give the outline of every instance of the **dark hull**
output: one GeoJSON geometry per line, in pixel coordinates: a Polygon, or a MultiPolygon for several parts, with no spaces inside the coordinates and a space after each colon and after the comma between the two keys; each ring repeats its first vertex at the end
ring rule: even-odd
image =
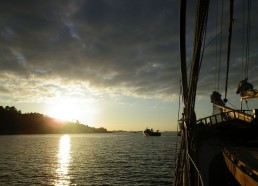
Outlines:
{"type": "MultiPolygon", "coordinates": [[[[227,93],[229,82],[229,67],[231,51],[232,29],[234,17],[233,14],[234,4],[234,0],[227,1],[229,10],[223,10],[218,14],[217,10],[210,6],[210,1],[205,0],[201,1],[196,1],[197,7],[195,14],[195,29],[193,49],[193,54],[189,65],[186,59],[188,56],[186,51],[188,42],[186,39],[187,33],[186,29],[189,22],[186,17],[189,13],[187,10],[187,0],[181,0],[180,5],[180,44],[181,66],[181,78],[180,82],[182,87],[180,94],[182,94],[184,106],[183,110],[182,117],[179,121],[181,141],[180,148],[178,152],[177,160],[175,170],[175,186],[192,186],[196,185],[213,186],[224,185],[230,186],[247,185],[249,186],[258,185],[258,110],[254,109],[252,114],[247,105],[248,110],[242,110],[242,102],[246,99],[257,97],[257,90],[253,90],[253,85],[247,82],[247,76],[240,82],[236,93],[240,95],[243,100],[241,101],[241,109],[237,110],[226,106],[227,101],[227,93]],[[211,35],[207,32],[212,30],[207,28],[211,22],[208,22],[208,17],[212,17],[212,13],[217,16],[221,13],[222,18],[224,11],[229,15],[228,37],[225,43],[221,41],[221,45],[227,44],[227,56],[225,91],[225,96],[222,101],[222,95],[215,91],[211,94],[211,101],[213,105],[213,115],[200,119],[196,121],[196,114],[195,110],[198,85],[198,81],[204,57],[211,64],[209,59],[210,53],[206,56],[203,48],[207,47],[206,34],[211,35]],[[190,65],[191,71],[187,70],[190,65]]],[[[248,70],[248,64],[244,67],[248,70]]],[[[249,30],[246,35],[249,36],[249,30]]]]}
{"type": "Polygon", "coordinates": [[[145,131],[143,132],[145,136],[161,136],[161,133],[159,132],[149,132],[145,131]]]}
{"type": "Polygon", "coordinates": [[[248,186],[258,185],[258,163],[257,165],[258,156],[257,151],[258,153],[258,148],[256,147],[237,147],[239,146],[231,148],[224,149],[223,154],[226,163],[229,170],[234,177],[239,183],[241,185],[250,185],[248,186]]]}
{"type": "Polygon", "coordinates": [[[196,165],[202,173],[202,178],[204,185],[216,186],[217,185],[232,185],[236,186],[241,185],[258,185],[258,145],[256,141],[258,140],[258,126],[252,123],[235,119],[234,120],[226,121],[211,125],[205,124],[197,125],[195,129],[195,135],[192,139],[194,150],[191,154],[195,161],[196,165]]]}

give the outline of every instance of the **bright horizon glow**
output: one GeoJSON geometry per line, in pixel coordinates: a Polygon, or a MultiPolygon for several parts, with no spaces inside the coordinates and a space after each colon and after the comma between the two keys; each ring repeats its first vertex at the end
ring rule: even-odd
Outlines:
{"type": "Polygon", "coordinates": [[[45,112],[47,116],[49,116],[62,121],[72,121],[74,122],[78,120],[78,121],[84,123],[82,124],[90,123],[94,123],[96,119],[96,116],[98,112],[98,110],[96,106],[92,100],[82,100],[78,98],[77,99],[75,98],[61,97],[53,100],[48,104],[45,112]]]}

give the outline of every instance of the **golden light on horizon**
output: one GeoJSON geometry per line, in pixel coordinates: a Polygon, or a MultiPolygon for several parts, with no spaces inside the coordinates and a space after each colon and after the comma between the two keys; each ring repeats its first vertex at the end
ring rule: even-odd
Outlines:
{"type": "Polygon", "coordinates": [[[57,175],[57,179],[55,183],[56,186],[70,185],[69,167],[71,157],[70,154],[70,136],[68,135],[64,135],[62,136],[61,136],[59,144],[59,151],[57,156],[59,165],[56,171],[57,175]]]}
{"type": "Polygon", "coordinates": [[[46,115],[64,121],[74,121],[78,120],[83,123],[85,122],[88,123],[94,123],[96,119],[96,117],[98,110],[96,106],[92,100],[85,100],[87,99],[82,100],[74,98],[72,99],[64,97],[65,98],[61,98],[54,100],[52,100],[50,104],[49,102],[47,109],[46,110],[46,115]]]}

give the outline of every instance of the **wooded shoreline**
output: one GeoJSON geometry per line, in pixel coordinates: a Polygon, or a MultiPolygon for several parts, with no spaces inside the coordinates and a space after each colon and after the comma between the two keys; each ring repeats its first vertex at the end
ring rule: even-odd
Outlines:
{"type": "Polygon", "coordinates": [[[91,127],[85,124],[81,124],[79,121],[73,122],[68,121],[64,122],[39,113],[23,113],[19,110],[18,110],[13,106],[5,106],[7,107],[0,106],[0,135],[15,134],[65,134],[63,133],[69,134],[92,133],[108,133],[107,129],[102,127],[98,128],[91,127]]]}

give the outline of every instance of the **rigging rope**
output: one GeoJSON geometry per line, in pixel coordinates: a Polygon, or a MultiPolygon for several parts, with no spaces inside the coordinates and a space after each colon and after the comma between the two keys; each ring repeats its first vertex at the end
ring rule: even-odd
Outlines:
{"type": "MultiPolygon", "coordinates": [[[[181,147],[179,153],[178,160],[179,158],[179,166],[176,166],[176,174],[180,173],[179,174],[175,181],[176,185],[182,185],[183,181],[189,182],[185,184],[189,185],[192,180],[192,176],[195,175],[190,173],[195,170],[191,164],[191,159],[190,154],[191,154],[189,137],[191,132],[191,127],[196,121],[194,109],[195,103],[197,83],[198,81],[199,73],[202,62],[204,47],[203,43],[206,36],[207,19],[208,15],[209,0],[198,0],[197,7],[197,12],[195,26],[195,37],[193,55],[191,63],[191,68],[189,82],[189,89],[187,92],[187,83],[184,83],[185,80],[187,80],[186,71],[185,46],[186,45],[180,42],[180,50],[182,50],[181,55],[181,68],[184,79],[182,79],[182,83],[184,86],[182,92],[185,105],[184,118],[187,118],[183,121],[186,122],[186,129],[183,130],[182,134],[181,147]],[[189,178],[188,181],[182,178],[189,178]]],[[[180,12],[180,17],[182,22],[180,22],[180,29],[183,29],[185,35],[185,17],[180,12]]],[[[186,0],[181,0],[181,6],[180,10],[185,12],[186,0]]],[[[185,38],[182,36],[181,40],[185,42],[185,38]]]]}
{"type": "Polygon", "coordinates": [[[197,13],[196,17],[195,36],[194,48],[193,55],[191,71],[190,76],[188,99],[188,103],[186,112],[187,116],[186,120],[190,120],[194,119],[195,115],[194,110],[195,103],[196,91],[199,74],[200,67],[201,63],[201,52],[203,48],[203,41],[205,37],[206,28],[207,22],[208,12],[209,0],[199,0],[198,3],[197,13]]]}
{"type": "MultiPolygon", "coordinates": [[[[181,104],[182,90],[182,86],[180,86],[179,97],[179,101],[178,99],[179,103],[178,108],[178,121],[180,121],[180,114],[181,104]]],[[[176,146],[176,153],[178,153],[178,146],[177,146],[179,139],[178,141],[179,135],[178,136],[179,132],[178,134],[179,130],[179,122],[177,125],[177,131],[176,146]]],[[[174,161],[176,165],[176,155],[175,157],[175,161],[174,161]]],[[[180,81],[180,85],[181,85],[181,79],[180,81]]]]}
{"type": "Polygon", "coordinates": [[[241,79],[248,79],[249,69],[249,62],[250,44],[250,39],[251,21],[250,23],[251,15],[251,0],[248,0],[247,3],[247,13],[245,13],[245,2],[247,1],[243,1],[243,15],[242,19],[243,23],[241,24],[245,25],[245,20],[246,18],[246,31],[244,26],[243,28],[243,34],[242,38],[243,42],[242,49],[242,76],[243,78],[241,79]],[[247,14],[247,17],[245,18],[245,14],[247,14]],[[244,50],[245,52],[245,58],[244,55],[244,50]],[[245,36],[246,34],[246,38],[245,36]],[[245,47],[245,51],[244,49],[245,47]]]}
{"type": "Polygon", "coordinates": [[[231,102],[228,101],[228,102],[233,108],[237,110],[238,108],[234,106],[231,102]]]}
{"type": "Polygon", "coordinates": [[[219,93],[220,89],[220,81],[221,65],[221,60],[222,44],[222,34],[223,20],[224,16],[223,11],[224,4],[224,0],[223,0],[221,4],[221,20],[220,25],[221,23],[220,30],[221,28],[220,33],[220,46],[219,50],[220,48],[219,55],[219,65],[218,74],[218,78],[217,82],[218,80],[218,85],[217,90],[219,93]]]}
{"type": "Polygon", "coordinates": [[[251,0],[248,0],[247,3],[247,9],[248,7],[247,14],[247,32],[246,47],[246,59],[245,74],[245,79],[248,79],[248,72],[249,62],[249,58],[250,42],[250,21],[251,15],[250,17],[251,7],[251,0]]]}
{"type": "MultiPolygon", "coordinates": [[[[244,43],[245,39],[245,28],[243,25],[242,43],[242,79],[245,79],[245,74],[244,65],[245,67],[244,62],[244,49],[245,43],[244,45],[245,41],[244,43]]],[[[243,0],[243,4],[242,5],[243,9],[242,12],[243,10],[242,19],[242,23],[244,26],[245,22],[245,1],[243,0]]]]}
{"type": "MultiPolygon", "coordinates": [[[[181,103],[180,99],[181,101],[182,90],[182,86],[180,86],[179,97],[179,101],[178,99],[179,103],[178,108],[178,122],[180,119],[180,111],[181,107],[181,103]]],[[[180,81],[180,85],[181,85],[181,79],[180,81]]],[[[177,128],[177,130],[178,130],[178,129],[177,128]]]]}
{"type": "MultiPolygon", "coordinates": [[[[218,61],[218,41],[217,37],[218,33],[218,14],[219,16],[218,11],[218,0],[216,2],[216,61],[217,63],[218,61]]],[[[216,81],[215,77],[214,80],[215,80],[214,87],[215,85],[214,90],[215,90],[219,91],[217,89],[219,85],[217,84],[220,82],[216,82],[216,81]]],[[[219,67],[218,62],[217,65],[217,69],[219,69],[219,67]]],[[[218,77],[218,74],[217,75],[218,77]]]]}
{"type": "Polygon", "coordinates": [[[229,67],[230,58],[231,44],[232,32],[233,16],[233,10],[234,0],[230,0],[230,13],[229,24],[228,41],[227,56],[227,61],[226,76],[225,91],[225,97],[223,101],[224,101],[225,104],[228,101],[227,98],[228,81],[229,67]]]}
{"type": "Polygon", "coordinates": [[[183,97],[184,105],[188,104],[187,103],[188,86],[187,82],[187,78],[186,61],[186,43],[185,39],[186,39],[185,33],[186,27],[186,0],[181,0],[180,5],[180,49],[181,67],[181,80],[183,92],[183,97]]]}
{"type": "MultiPolygon", "coordinates": [[[[196,170],[198,174],[198,178],[200,179],[201,183],[202,186],[204,185],[203,181],[202,176],[196,164],[191,157],[189,153],[188,155],[187,153],[188,157],[192,163],[196,170]]],[[[198,181],[199,181],[199,180],[198,179],[198,181]]],[[[198,185],[199,185],[199,184],[198,183],[198,185]]]]}
{"type": "Polygon", "coordinates": [[[249,111],[250,109],[249,108],[248,101],[245,99],[246,106],[249,111]]]}

